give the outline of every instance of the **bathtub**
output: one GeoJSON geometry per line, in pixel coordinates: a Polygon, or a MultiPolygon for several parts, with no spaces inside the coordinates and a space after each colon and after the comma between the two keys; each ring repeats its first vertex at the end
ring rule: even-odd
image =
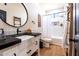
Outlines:
{"type": "Polygon", "coordinates": [[[52,42],[51,40],[51,44],[60,45],[58,46],[64,47],[65,41],[65,37],[53,36],[51,36],[52,42]]]}

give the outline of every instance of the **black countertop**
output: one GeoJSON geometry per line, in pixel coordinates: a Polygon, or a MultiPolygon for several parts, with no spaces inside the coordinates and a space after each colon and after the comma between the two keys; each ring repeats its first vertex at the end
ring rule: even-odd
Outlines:
{"type": "Polygon", "coordinates": [[[12,37],[5,37],[7,38],[0,39],[0,50],[4,48],[6,48],[10,46],[14,45],[21,42],[21,39],[16,38],[12,37]]]}
{"type": "Polygon", "coordinates": [[[8,36],[15,37],[24,35],[28,35],[35,36],[35,37],[41,35],[41,33],[35,33],[31,32],[33,33],[26,32],[25,33],[21,33],[17,35],[17,34],[8,35],[8,36]]]}
{"type": "Polygon", "coordinates": [[[0,37],[0,50],[4,48],[6,48],[10,46],[14,45],[21,42],[21,39],[16,38],[14,37],[25,35],[31,35],[36,37],[37,36],[42,34],[40,33],[31,33],[25,32],[27,33],[21,33],[17,35],[18,34],[6,35],[6,38],[2,38],[2,40],[0,37]]]}

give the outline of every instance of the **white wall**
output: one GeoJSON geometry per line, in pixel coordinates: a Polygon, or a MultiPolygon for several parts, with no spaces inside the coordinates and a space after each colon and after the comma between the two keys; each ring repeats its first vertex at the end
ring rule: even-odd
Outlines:
{"type": "MultiPolygon", "coordinates": [[[[28,21],[25,26],[21,27],[20,30],[23,31],[30,27],[33,31],[34,32],[40,32],[40,30],[37,30],[41,28],[38,28],[37,24],[38,24],[37,20],[38,22],[38,16],[37,18],[38,14],[38,8],[35,4],[31,3],[25,3],[26,9],[27,7],[28,15],[28,21]],[[35,24],[32,23],[32,20],[35,21],[35,24]]],[[[0,21],[0,28],[3,28],[5,32],[5,34],[9,35],[10,34],[15,34],[16,32],[16,28],[9,26],[3,22],[2,21],[1,19],[0,21]]],[[[2,7],[1,4],[0,7],[2,7]]]]}

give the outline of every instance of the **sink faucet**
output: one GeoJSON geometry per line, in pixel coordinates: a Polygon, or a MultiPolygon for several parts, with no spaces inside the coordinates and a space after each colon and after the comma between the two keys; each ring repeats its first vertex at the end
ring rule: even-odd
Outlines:
{"type": "Polygon", "coordinates": [[[18,29],[20,28],[17,28],[17,34],[18,36],[19,32],[22,32],[18,29]]]}

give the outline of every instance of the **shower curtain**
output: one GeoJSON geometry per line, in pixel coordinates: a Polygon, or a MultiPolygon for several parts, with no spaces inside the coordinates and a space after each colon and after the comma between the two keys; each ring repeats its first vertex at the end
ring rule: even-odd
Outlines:
{"type": "Polygon", "coordinates": [[[45,15],[43,16],[42,25],[43,23],[42,29],[43,29],[42,33],[42,37],[49,38],[53,40],[52,38],[57,38],[59,40],[63,41],[64,44],[66,36],[67,26],[67,20],[66,22],[67,18],[66,16],[64,17],[57,17],[55,18],[52,13],[52,15],[51,15],[45,15]],[[61,26],[61,24],[62,24],[62,25],[61,26]]]}

